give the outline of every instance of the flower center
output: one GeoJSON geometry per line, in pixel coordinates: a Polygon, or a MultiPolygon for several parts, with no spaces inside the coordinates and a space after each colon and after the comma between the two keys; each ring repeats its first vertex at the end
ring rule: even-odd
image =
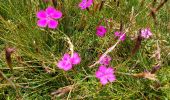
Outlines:
{"type": "Polygon", "coordinates": [[[52,19],[51,16],[52,15],[47,14],[47,17],[46,18],[48,21],[52,19]]]}

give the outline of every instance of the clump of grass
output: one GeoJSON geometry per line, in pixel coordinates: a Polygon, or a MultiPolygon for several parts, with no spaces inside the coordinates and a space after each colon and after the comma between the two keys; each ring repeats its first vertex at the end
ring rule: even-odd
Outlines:
{"type": "MultiPolygon", "coordinates": [[[[105,1],[99,10],[93,10],[94,5],[87,11],[81,11],[77,6],[80,1],[76,0],[57,0],[56,8],[61,10],[63,13],[63,18],[59,20],[60,22],[59,27],[54,30],[39,28],[36,24],[37,19],[35,14],[40,9],[45,9],[48,5],[53,6],[52,2],[47,3],[40,0],[0,0],[0,59],[0,68],[1,72],[0,77],[0,99],[57,99],[133,99],[170,99],[170,87],[169,83],[170,79],[169,69],[170,61],[170,54],[169,56],[170,48],[170,39],[168,25],[170,16],[168,12],[170,9],[169,0],[156,13],[157,25],[153,18],[149,14],[152,10],[148,7],[153,3],[149,0],[143,0],[143,3],[137,0],[119,0],[105,1]],[[104,86],[101,85],[95,77],[93,73],[97,70],[97,66],[93,68],[88,67],[97,61],[100,56],[110,47],[116,43],[116,41],[113,36],[115,31],[119,30],[120,22],[123,22],[124,31],[128,29],[127,35],[127,39],[116,47],[114,50],[109,53],[112,58],[111,66],[115,67],[117,72],[116,75],[117,81],[104,86]],[[65,52],[69,52],[69,44],[64,39],[66,34],[69,37],[74,46],[74,50],[80,53],[82,60],[81,64],[74,67],[73,71],[64,72],[63,70],[59,70],[56,66],[57,61],[60,59],[65,52]],[[131,52],[135,44],[134,38],[138,35],[138,30],[144,27],[150,27],[154,35],[151,39],[142,41],[140,48],[132,57],[131,52]],[[157,65],[157,63],[161,64],[161,68],[155,73],[159,82],[141,78],[134,77],[133,74],[145,72],[143,70],[151,70],[153,66],[157,65]],[[107,24],[111,26],[104,38],[97,37],[95,33],[95,29],[99,22],[102,18],[107,19],[111,18],[113,20],[107,24]],[[15,53],[12,54],[11,58],[13,71],[11,71],[6,62],[5,53],[5,47],[15,48],[15,53]],[[155,57],[151,58],[157,49],[157,45],[159,45],[161,57],[159,63],[155,57]]],[[[160,2],[155,2],[155,7],[159,6],[160,2]]]]}

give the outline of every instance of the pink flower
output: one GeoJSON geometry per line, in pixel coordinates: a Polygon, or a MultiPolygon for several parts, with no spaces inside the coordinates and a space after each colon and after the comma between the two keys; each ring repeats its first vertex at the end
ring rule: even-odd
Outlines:
{"type": "Polygon", "coordinates": [[[107,29],[103,26],[98,26],[96,29],[96,35],[100,37],[104,37],[107,31],[107,29]]]}
{"type": "Polygon", "coordinates": [[[66,53],[66,55],[65,53],[62,59],[62,60],[59,61],[57,65],[59,68],[64,70],[67,71],[73,68],[72,67],[71,59],[70,55],[66,53]]]}
{"type": "Polygon", "coordinates": [[[151,35],[152,37],[152,34],[150,30],[150,28],[145,28],[147,29],[142,29],[141,32],[141,37],[148,39],[151,35]]]}
{"type": "Polygon", "coordinates": [[[126,34],[125,34],[121,32],[116,31],[114,34],[114,35],[120,39],[122,41],[124,41],[126,37],[126,34]]]}
{"type": "Polygon", "coordinates": [[[107,54],[104,58],[100,58],[100,63],[101,65],[105,65],[105,66],[109,65],[110,62],[112,58],[108,55],[107,54]]]}
{"type": "Polygon", "coordinates": [[[88,8],[93,4],[93,0],[82,0],[79,4],[78,6],[83,10],[87,9],[88,8]]]}
{"type": "Polygon", "coordinates": [[[37,12],[36,16],[38,16],[36,17],[40,19],[37,21],[37,25],[40,27],[44,27],[48,26],[50,28],[55,29],[58,25],[58,21],[54,20],[57,19],[58,19],[62,17],[62,12],[61,12],[57,10],[53,7],[48,7],[45,11],[43,10],[39,10],[41,11],[37,12]]]}
{"type": "Polygon", "coordinates": [[[113,68],[109,67],[108,68],[102,65],[101,65],[97,71],[96,74],[96,78],[100,79],[101,84],[105,85],[109,82],[112,82],[116,80],[116,77],[115,77],[113,68]]]}
{"type": "Polygon", "coordinates": [[[71,69],[72,69],[73,65],[79,64],[81,60],[81,59],[78,53],[74,52],[73,56],[71,57],[68,53],[64,54],[63,58],[59,61],[57,65],[59,68],[59,69],[63,69],[63,70],[67,71],[71,69]]]}
{"type": "Polygon", "coordinates": [[[71,59],[72,64],[75,65],[80,63],[81,59],[78,53],[74,52],[73,57],[71,59]]]}

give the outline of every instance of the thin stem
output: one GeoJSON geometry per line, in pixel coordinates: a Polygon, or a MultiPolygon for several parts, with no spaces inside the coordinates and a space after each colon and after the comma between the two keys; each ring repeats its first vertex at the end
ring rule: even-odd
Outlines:
{"type": "Polygon", "coordinates": [[[133,74],[120,72],[116,71],[116,73],[124,75],[133,76],[133,74]]]}
{"type": "MultiPolygon", "coordinates": [[[[69,48],[71,52],[71,58],[73,56],[74,52],[74,47],[73,43],[72,43],[70,38],[68,37],[70,36],[68,36],[63,32],[59,30],[58,31],[63,34],[65,39],[66,39],[68,44],[69,44],[69,48]]],[[[54,30],[53,32],[52,30],[51,32],[55,34],[54,30]]]]}
{"type": "Polygon", "coordinates": [[[17,96],[19,96],[19,92],[17,87],[16,86],[11,80],[7,78],[5,74],[0,70],[0,75],[6,80],[10,83],[10,84],[16,91],[17,96]]]}
{"type": "MultiPolygon", "coordinates": [[[[115,47],[119,44],[121,40],[119,38],[118,41],[112,46],[108,49],[107,49],[105,53],[103,54],[102,55],[98,61],[97,61],[93,64],[88,67],[91,68],[98,64],[99,64],[100,61],[105,57],[106,57],[107,54],[114,50],[115,47]]],[[[127,33],[125,32],[124,34],[119,37],[121,38],[127,33]]],[[[128,31],[128,30],[129,29],[125,30],[128,31]]]]}
{"type": "Polygon", "coordinates": [[[69,44],[69,48],[71,52],[71,58],[73,56],[74,52],[74,46],[71,41],[69,37],[67,35],[66,39],[68,44],[69,44]]]}

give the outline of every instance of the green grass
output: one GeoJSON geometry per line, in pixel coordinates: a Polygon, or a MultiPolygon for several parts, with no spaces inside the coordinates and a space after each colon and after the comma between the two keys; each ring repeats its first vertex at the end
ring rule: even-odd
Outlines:
{"type": "MultiPolygon", "coordinates": [[[[101,11],[91,12],[91,14],[86,11],[82,11],[77,6],[80,0],[58,0],[58,4],[57,8],[61,10],[64,16],[59,21],[59,27],[55,30],[39,28],[36,24],[37,19],[36,16],[36,12],[41,9],[44,9],[48,6],[53,4],[51,3],[45,3],[40,0],[0,0],[0,69],[7,78],[15,84],[16,89],[5,79],[0,75],[0,99],[7,99],[12,100],[16,99],[31,100],[67,99],[74,100],[72,99],[103,100],[117,99],[128,100],[128,99],[133,100],[139,99],[143,100],[166,100],[170,99],[170,29],[168,29],[168,25],[170,25],[170,4],[169,0],[156,14],[158,23],[156,26],[152,17],[148,16],[150,10],[148,6],[152,0],[145,0],[144,6],[140,6],[140,0],[121,0],[118,7],[114,1],[115,0],[107,0],[101,11]],[[117,80],[115,82],[107,84],[106,86],[101,86],[98,79],[96,79],[94,74],[98,67],[91,68],[87,67],[92,64],[100,58],[98,57],[110,47],[116,43],[114,36],[114,32],[119,29],[119,25],[122,20],[125,31],[129,26],[129,30],[127,33],[127,38],[125,42],[121,43],[109,54],[112,58],[111,66],[115,67],[117,72],[116,73],[117,80]],[[66,34],[69,37],[74,45],[74,50],[80,53],[82,59],[81,64],[75,66],[73,70],[66,72],[57,68],[56,65],[57,61],[61,58],[64,53],[69,52],[69,46],[66,40],[64,38],[66,34]],[[158,63],[154,58],[150,58],[157,48],[157,41],[161,49],[161,68],[156,74],[160,84],[158,88],[158,82],[142,78],[137,78],[124,74],[126,73],[133,74],[143,72],[147,69],[150,70],[158,63]],[[141,49],[131,58],[131,51],[134,47],[135,41],[130,39],[132,36],[137,34],[138,30],[146,27],[150,27],[153,34],[152,38],[147,40],[142,41],[141,49]],[[113,28],[109,29],[106,36],[102,38],[97,37],[95,33],[97,24],[103,18],[113,18],[113,28]],[[17,49],[12,55],[12,64],[14,71],[9,70],[8,66],[6,63],[4,47],[13,47],[17,49]],[[71,85],[75,85],[71,91],[59,97],[50,95],[51,93],[58,89],[71,85]],[[130,18],[132,13],[132,9],[135,9],[133,14],[134,20],[130,22],[130,18]],[[51,68],[51,73],[48,73],[44,70],[47,67],[51,68]],[[18,58],[22,58],[22,61],[19,62],[18,58]]],[[[161,0],[158,0],[155,6],[157,6],[161,0]]],[[[90,11],[94,10],[92,5],[90,11]]],[[[105,26],[105,23],[101,24],[105,26]]]]}

